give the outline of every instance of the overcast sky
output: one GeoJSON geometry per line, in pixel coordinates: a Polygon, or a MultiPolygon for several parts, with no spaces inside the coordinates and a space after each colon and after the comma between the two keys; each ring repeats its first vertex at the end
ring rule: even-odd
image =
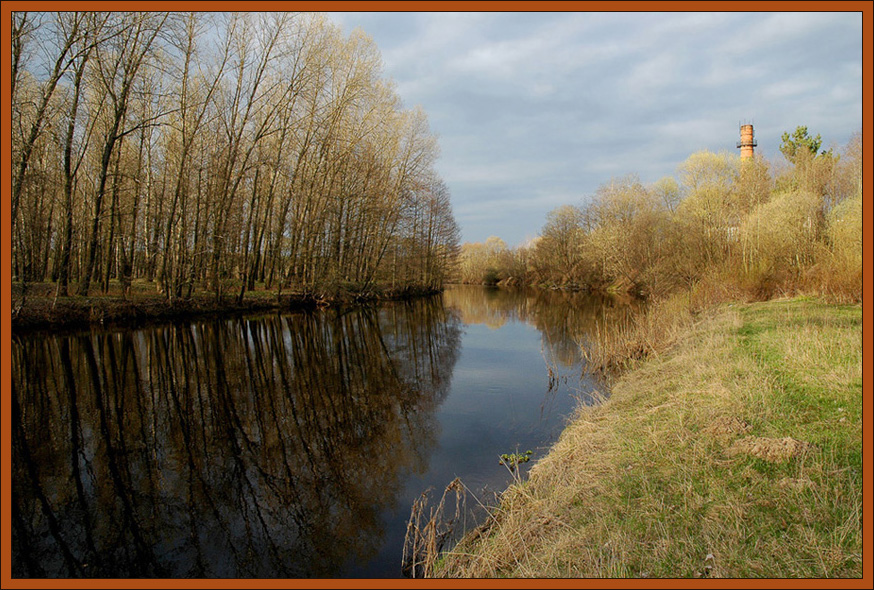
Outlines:
{"type": "Polygon", "coordinates": [[[561,204],[584,204],[599,186],[612,178],[636,173],[647,184],[676,173],[676,167],[697,150],[738,152],[739,122],[754,123],[759,152],[773,161],[780,159],[780,135],[801,125],[823,138],[824,146],[842,147],[862,125],[862,13],[553,13],[416,13],[360,12],[328,14],[347,34],[359,27],[374,39],[383,56],[386,77],[392,78],[406,107],[423,106],[442,149],[437,169],[452,192],[453,209],[465,241],[482,241],[495,234],[514,247],[540,233],[548,212],[561,204]]]}

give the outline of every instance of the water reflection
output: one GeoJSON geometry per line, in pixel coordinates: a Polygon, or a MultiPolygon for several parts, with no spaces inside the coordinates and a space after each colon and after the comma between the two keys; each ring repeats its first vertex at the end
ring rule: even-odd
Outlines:
{"type": "Polygon", "coordinates": [[[394,508],[406,474],[425,472],[436,435],[435,410],[446,396],[459,349],[459,319],[435,299],[374,310],[207,321],[124,331],[16,338],[12,348],[12,484],[12,577],[332,577],[347,560],[367,561],[383,534],[382,512],[394,508]]]}
{"type": "Polygon", "coordinates": [[[444,300],[446,305],[458,309],[462,322],[466,324],[483,324],[492,329],[499,329],[508,322],[522,322],[535,326],[541,334],[544,347],[549,354],[549,360],[565,367],[578,367],[580,363],[580,343],[585,344],[594,331],[608,323],[620,321],[628,315],[631,309],[631,301],[614,297],[581,292],[539,289],[526,289],[486,288],[470,285],[455,285],[445,291],[444,300]]]}

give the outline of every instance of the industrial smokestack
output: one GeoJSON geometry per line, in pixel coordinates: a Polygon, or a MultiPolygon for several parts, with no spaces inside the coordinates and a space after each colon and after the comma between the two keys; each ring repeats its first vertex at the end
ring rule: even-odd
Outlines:
{"type": "Polygon", "coordinates": [[[754,135],[753,124],[744,124],[740,126],[740,140],[737,144],[737,146],[741,151],[740,155],[742,159],[752,158],[754,154],[754,149],[757,145],[754,135]]]}

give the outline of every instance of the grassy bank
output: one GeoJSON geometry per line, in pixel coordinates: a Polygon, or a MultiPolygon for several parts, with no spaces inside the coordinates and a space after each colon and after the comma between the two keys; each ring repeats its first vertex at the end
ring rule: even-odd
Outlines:
{"type": "Polygon", "coordinates": [[[862,575],[862,305],[832,305],[808,298],[749,304],[724,305],[700,318],[677,338],[669,352],[648,357],[616,380],[610,398],[597,407],[581,409],[549,454],[532,467],[527,480],[506,490],[491,520],[438,560],[436,575],[454,577],[816,577],[857,577],[862,575]]]}
{"type": "Polygon", "coordinates": [[[23,290],[20,285],[13,285],[12,326],[16,332],[49,329],[78,329],[94,324],[103,325],[132,326],[150,322],[186,319],[197,317],[277,310],[300,310],[331,306],[406,299],[436,293],[433,289],[417,288],[393,289],[371,289],[367,292],[341,291],[328,295],[273,291],[262,288],[246,292],[241,302],[235,295],[226,295],[221,298],[204,291],[197,291],[188,297],[171,300],[155,292],[155,283],[135,282],[128,294],[123,294],[120,285],[113,282],[109,292],[86,296],[55,297],[56,286],[49,283],[30,284],[23,290]]]}

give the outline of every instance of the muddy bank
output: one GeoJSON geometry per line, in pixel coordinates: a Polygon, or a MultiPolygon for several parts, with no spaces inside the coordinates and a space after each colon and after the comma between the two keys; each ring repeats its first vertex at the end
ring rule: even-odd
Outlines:
{"type": "Polygon", "coordinates": [[[342,293],[331,296],[319,296],[298,293],[277,295],[269,292],[254,292],[247,295],[240,304],[235,296],[218,299],[213,295],[204,294],[170,301],[160,295],[136,295],[129,297],[106,295],[59,298],[35,293],[23,299],[12,297],[12,328],[15,333],[43,330],[80,329],[95,325],[132,327],[153,322],[181,320],[210,316],[275,311],[304,311],[337,306],[363,305],[388,301],[398,301],[437,294],[440,290],[421,288],[406,288],[365,293],[342,293]]]}

